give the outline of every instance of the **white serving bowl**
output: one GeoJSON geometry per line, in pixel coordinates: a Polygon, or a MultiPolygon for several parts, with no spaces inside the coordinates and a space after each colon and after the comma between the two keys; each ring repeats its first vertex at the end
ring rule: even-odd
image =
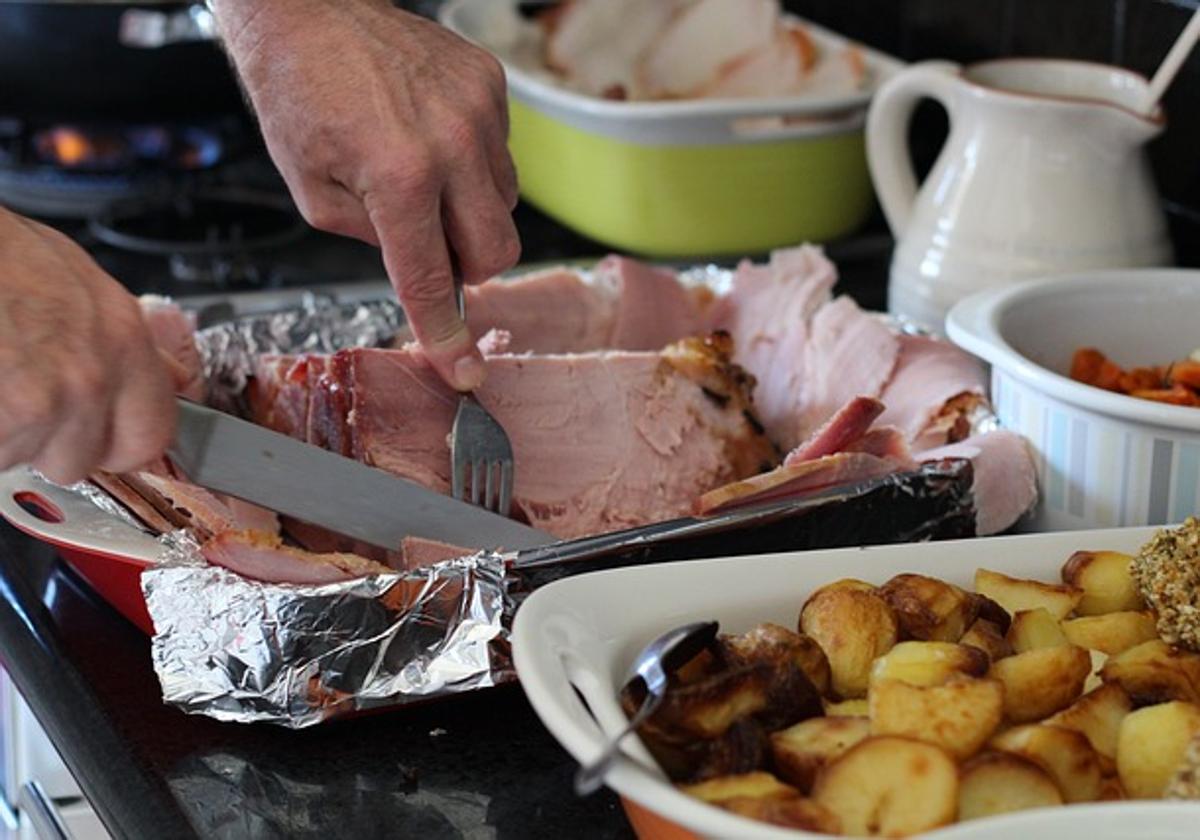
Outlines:
{"type": "Polygon", "coordinates": [[[1079,273],[1048,280],[1037,280],[978,293],[957,303],[947,316],[946,331],[953,341],[991,364],[992,399],[1001,424],[1026,436],[1035,451],[1041,499],[1029,526],[1038,531],[1177,522],[1197,512],[1197,485],[1200,480],[1200,409],[1162,404],[1110,392],[1071,380],[1067,375],[1074,350],[1083,346],[1094,346],[1123,367],[1157,365],[1184,358],[1200,345],[1200,271],[1176,269],[1125,269],[1079,273]]]}

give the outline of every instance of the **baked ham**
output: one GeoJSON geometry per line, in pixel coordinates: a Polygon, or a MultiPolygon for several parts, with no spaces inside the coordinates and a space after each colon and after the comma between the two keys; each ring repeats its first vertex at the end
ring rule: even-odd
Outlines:
{"type": "Polygon", "coordinates": [[[206,540],[201,547],[202,554],[210,563],[227,568],[247,578],[274,583],[301,584],[321,584],[334,583],[372,574],[389,573],[394,570],[355,554],[339,553],[318,554],[286,546],[278,536],[252,530],[226,530],[206,540]]]}
{"type": "MultiPolygon", "coordinates": [[[[754,474],[778,462],[778,454],[750,413],[750,379],[729,360],[729,338],[717,335],[708,339],[687,339],[659,351],[532,355],[501,354],[488,357],[488,378],[476,396],[507,430],[513,445],[515,464],[514,508],[518,516],[558,537],[569,538],[640,525],[689,514],[698,493],[754,474]]],[[[396,350],[356,349],[339,352],[326,361],[325,389],[342,395],[342,410],[325,413],[310,442],[345,441],[350,456],[444,493],[450,489],[448,437],[458,397],[442,382],[417,348],[396,350]]],[[[319,386],[309,399],[318,403],[326,397],[319,386]]]]}

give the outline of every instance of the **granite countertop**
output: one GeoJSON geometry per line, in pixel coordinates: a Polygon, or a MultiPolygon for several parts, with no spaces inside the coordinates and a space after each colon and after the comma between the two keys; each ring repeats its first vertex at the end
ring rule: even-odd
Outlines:
{"type": "MultiPolygon", "coordinates": [[[[242,837],[421,836],[425,838],[633,837],[616,797],[607,790],[583,800],[570,787],[575,764],[541,725],[518,687],[510,686],[296,732],[265,725],[224,724],[164,707],[150,662],[148,640],[107,605],[46,546],[0,524],[0,659],[112,835],[117,838],[242,837]]],[[[858,237],[830,250],[843,269],[843,287],[868,307],[882,307],[888,243],[877,233],[858,237]]],[[[527,207],[517,211],[528,260],[534,262],[603,253],[602,247],[569,234],[527,207]]]]}

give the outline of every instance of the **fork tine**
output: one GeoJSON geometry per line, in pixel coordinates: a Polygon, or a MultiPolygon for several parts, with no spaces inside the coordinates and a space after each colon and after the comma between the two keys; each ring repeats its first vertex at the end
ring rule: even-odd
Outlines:
{"type": "Polygon", "coordinates": [[[500,475],[499,498],[497,512],[505,516],[509,515],[511,506],[514,474],[513,469],[513,462],[511,458],[500,461],[500,475]]]}
{"type": "Polygon", "coordinates": [[[455,499],[462,500],[464,497],[463,476],[464,470],[464,465],[458,462],[457,457],[452,460],[452,473],[451,477],[452,491],[452,495],[455,499]]]}
{"type": "Polygon", "coordinates": [[[480,495],[483,482],[482,483],[481,467],[485,463],[475,459],[471,464],[471,488],[470,493],[471,503],[475,505],[480,505],[480,495]]]}
{"type": "Polygon", "coordinates": [[[486,475],[485,490],[483,498],[483,506],[491,510],[496,510],[498,503],[496,483],[496,477],[500,463],[489,461],[485,465],[486,475]]]}

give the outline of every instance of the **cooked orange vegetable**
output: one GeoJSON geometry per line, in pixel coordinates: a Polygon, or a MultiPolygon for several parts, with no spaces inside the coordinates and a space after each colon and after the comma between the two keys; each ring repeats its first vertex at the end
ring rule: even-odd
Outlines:
{"type": "Polygon", "coordinates": [[[1138,398],[1164,403],[1192,407],[1200,407],[1200,362],[1189,358],[1163,366],[1137,367],[1126,371],[1095,348],[1085,347],[1076,350],[1072,359],[1069,377],[1085,384],[1138,398]]]}

